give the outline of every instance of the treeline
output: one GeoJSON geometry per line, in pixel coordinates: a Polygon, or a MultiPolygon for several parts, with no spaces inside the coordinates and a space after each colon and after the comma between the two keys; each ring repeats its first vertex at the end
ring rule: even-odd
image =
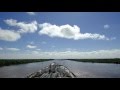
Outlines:
{"type": "Polygon", "coordinates": [[[98,63],[111,63],[120,64],[120,58],[116,58],[112,59],[66,59],[69,60],[77,61],[81,62],[85,62],[98,63]]]}
{"type": "Polygon", "coordinates": [[[52,59],[13,59],[15,60],[7,59],[0,59],[0,67],[3,66],[15,65],[19,64],[23,64],[35,62],[40,62],[54,60],[52,59]]]}

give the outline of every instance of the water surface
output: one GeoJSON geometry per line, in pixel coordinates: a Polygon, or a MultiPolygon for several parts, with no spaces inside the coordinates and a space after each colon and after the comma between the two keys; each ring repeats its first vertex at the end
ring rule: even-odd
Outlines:
{"type": "Polygon", "coordinates": [[[9,66],[5,66],[0,68],[0,78],[23,78],[30,74],[34,72],[36,72],[45,67],[49,65],[50,63],[55,62],[59,64],[64,65],[67,67],[80,78],[120,78],[120,64],[114,64],[98,63],[89,63],[81,62],[66,60],[53,60],[51,61],[39,62],[26,64],[16,65],[9,66]]]}

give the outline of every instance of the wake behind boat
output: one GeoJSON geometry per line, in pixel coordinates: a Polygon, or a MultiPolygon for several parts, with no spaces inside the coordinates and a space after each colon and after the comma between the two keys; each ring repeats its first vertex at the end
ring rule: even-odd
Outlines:
{"type": "Polygon", "coordinates": [[[30,74],[32,75],[27,76],[27,78],[76,78],[77,76],[73,73],[66,67],[65,66],[54,63],[51,63],[48,67],[44,67],[46,68],[40,70],[37,72],[30,74]]]}

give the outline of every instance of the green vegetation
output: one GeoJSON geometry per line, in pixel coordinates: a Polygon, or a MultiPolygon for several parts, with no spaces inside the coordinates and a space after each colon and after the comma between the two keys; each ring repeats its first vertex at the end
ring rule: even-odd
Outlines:
{"type": "MultiPolygon", "coordinates": [[[[0,59],[0,67],[3,66],[15,65],[19,64],[23,64],[36,62],[40,62],[53,60],[55,59],[12,59],[14,60],[10,59],[0,59]]],[[[81,62],[85,62],[98,63],[111,63],[120,64],[120,58],[117,58],[113,59],[66,59],[69,60],[81,62]]]]}
{"type": "Polygon", "coordinates": [[[0,67],[3,66],[15,65],[19,64],[23,64],[36,62],[40,62],[54,60],[52,59],[29,59],[31,60],[27,59],[17,59],[13,60],[9,59],[0,59],[0,67]]]}
{"type": "Polygon", "coordinates": [[[81,62],[85,62],[98,63],[111,63],[120,64],[120,58],[116,58],[112,59],[66,59],[69,60],[77,61],[81,62]]]}

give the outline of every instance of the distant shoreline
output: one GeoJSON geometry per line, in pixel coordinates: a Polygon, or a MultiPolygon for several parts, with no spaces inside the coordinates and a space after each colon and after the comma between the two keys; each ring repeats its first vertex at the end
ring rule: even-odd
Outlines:
{"type": "Polygon", "coordinates": [[[5,66],[16,65],[20,64],[24,64],[36,62],[41,62],[53,60],[55,59],[0,59],[0,67],[5,66]]]}
{"type": "Polygon", "coordinates": [[[85,62],[96,63],[107,63],[120,64],[120,58],[114,58],[112,59],[66,59],[68,60],[81,62],[85,62]]]}
{"type": "MultiPolygon", "coordinates": [[[[20,64],[24,64],[36,62],[41,62],[54,60],[56,59],[0,59],[0,67],[5,66],[16,65],[20,64]]],[[[119,58],[115,58],[113,59],[60,59],[61,60],[68,60],[82,62],[96,63],[110,63],[113,64],[111,63],[116,64],[120,64],[120,59],[119,58]]],[[[59,59],[58,59],[58,60],[59,60],[59,59]]]]}

